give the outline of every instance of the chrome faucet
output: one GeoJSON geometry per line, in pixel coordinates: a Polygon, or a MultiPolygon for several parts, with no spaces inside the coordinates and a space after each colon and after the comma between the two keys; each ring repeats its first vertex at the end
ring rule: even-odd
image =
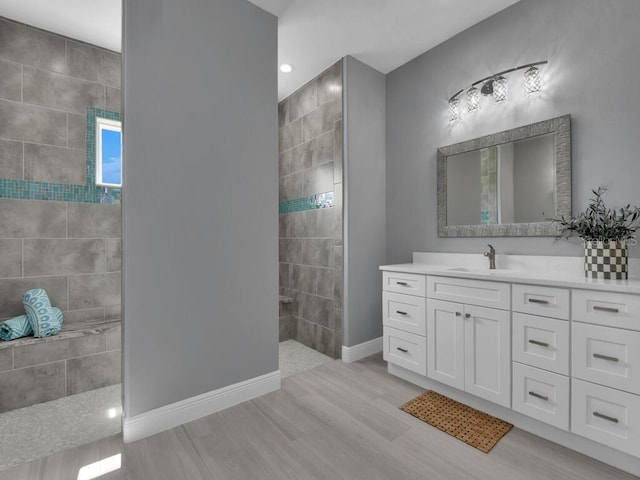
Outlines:
{"type": "Polygon", "coordinates": [[[494,269],[496,268],[495,263],[495,256],[496,252],[494,247],[490,244],[488,244],[490,250],[486,252],[484,252],[484,256],[488,257],[489,261],[489,267],[490,269],[494,269]]]}

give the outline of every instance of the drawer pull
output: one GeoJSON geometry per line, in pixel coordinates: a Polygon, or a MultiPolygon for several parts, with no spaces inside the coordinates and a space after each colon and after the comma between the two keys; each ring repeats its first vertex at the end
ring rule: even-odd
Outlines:
{"type": "Polygon", "coordinates": [[[406,282],[403,282],[397,281],[396,284],[402,286],[408,286],[410,285],[406,282]]]}
{"type": "Polygon", "coordinates": [[[548,343],[532,339],[530,339],[529,338],[528,343],[544,347],[548,347],[550,346],[548,343]]]}
{"type": "Polygon", "coordinates": [[[537,393],[533,391],[529,391],[528,394],[533,397],[534,397],[547,401],[549,400],[548,396],[547,396],[540,394],[537,393]]]}
{"type": "Polygon", "coordinates": [[[594,358],[610,361],[613,362],[619,362],[619,359],[616,357],[595,353],[593,355],[594,358]]]}
{"type": "Polygon", "coordinates": [[[404,353],[408,353],[408,349],[403,348],[401,347],[397,347],[397,350],[402,352],[404,353]]]}
{"type": "Polygon", "coordinates": [[[598,306],[597,305],[592,307],[594,311],[600,311],[612,313],[619,313],[619,309],[617,308],[608,307],[598,306]]]}
{"type": "Polygon", "coordinates": [[[396,310],[396,313],[402,315],[407,315],[407,312],[401,311],[396,310]]]}
{"type": "Polygon", "coordinates": [[[619,421],[617,418],[613,417],[594,411],[593,414],[593,416],[609,421],[613,423],[619,423],[619,421]]]}
{"type": "Polygon", "coordinates": [[[528,298],[528,302],[531,303],[548,305],[550,301],[546,300],[533,298],[528,298]]]}
{"type": "Polygon", "coordinates": [[[461,312],[455,312],[455,315],[458,317],[462,315],[461,312]]]}
{"type": "Polygon", "coordinates": [[[471,314],[467,313],[465,313],[465,318],[467,318],[467,319],[471,317],[471,314]]]}

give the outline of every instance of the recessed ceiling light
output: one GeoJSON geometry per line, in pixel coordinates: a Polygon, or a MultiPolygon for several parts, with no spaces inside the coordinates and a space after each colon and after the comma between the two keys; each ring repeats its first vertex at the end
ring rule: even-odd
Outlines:
{"type": "Polygon", "coordinates": [[[284,73],[290,73],[293,69],[292,65],[288,64],[281,64],[280,67],[280,71],[284,73]]]}

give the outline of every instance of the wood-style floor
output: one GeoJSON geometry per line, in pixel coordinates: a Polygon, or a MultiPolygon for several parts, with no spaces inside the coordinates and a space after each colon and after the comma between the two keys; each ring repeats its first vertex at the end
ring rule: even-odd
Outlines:
{"type": "Polygon", "coordinates": [[[489,454],[484,454],[399,410],[400,405],[421,393],[421,389],[386,373],[386,365],[378,355],[353,364],[335,361],[284,379],[281,390],[135,443],[123,446],[119,435],[0,472],[0,480],[77,480],[80,467],[122,453],[122,468],[97,478],[101,480],[198,480],[203,479],[266,480],[343,479],[347,480],[468,479],[536,479],[545,480],[568,479],[583,480],[638,479],[596,461],[517,429],[512,429],[489,454]]]}

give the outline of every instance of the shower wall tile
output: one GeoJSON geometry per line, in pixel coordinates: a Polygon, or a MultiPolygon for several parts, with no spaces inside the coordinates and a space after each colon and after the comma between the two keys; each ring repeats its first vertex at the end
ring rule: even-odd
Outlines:
{"type": "Polygon", "coordinates": [[[121,284],[121,277],[119,272],[115,273],[74,275],[69,276],[69,308],[72,310],[77,310],[96,307],[116,305],[120,303],[121,284]]]}
{"type": "Polygon", "coordinates": [[[290,100],[286,99],[278,104],[278,110],[279,128],[283,127],[286,124],[290,122],[289,117],[289,101],[290,100]]]}
{"type": "Polygon", "coordinates": [[[302,264],[326,267],[334,267],[333,249],[334,243],[334,238],[309,238],[301,240],[302,246],[302,264]]]}
{"type": "Polygon", "coordinates": [[[338,120],[334,123],[333,138],[333,145],[334,151],[333,155],[334,161],[334,181],[337,183],[342,182],[343,168],[343,141],[342,120],[338,120]]]}
{"type": "Polygon", "coordinates": [[[0,98],[8,100],[21,101],[22,93],[22,69],[20,64],[12,62],[0,61],[0,98]]]}
{"type": "Polygon", "coordinates": [[[0,279],[0,318],[7,318],[24,314],[24,308],[22,302],[22,298],[25,292],[30,289],[39,288],[45,289],[53,306],[59,308],[64,311],[68,310],[67,299],[67,276],[47,276],[45,277],[11,278],[0,279]]]}
{"type": "Polygon", "coordinates": [[[105,309],[102,307],[98,307],[94,308],[79,310],[73,310],[64,312],[64,317],[63,321],[66,328],[73,329],[80,329],[86,327],[94,326],[105,322],[105,309]]]}
{"type": "Polygon", "coordinates": [[[302,140],[306,142],[326,132],[333,130],[335,121],[340,118],[341,112],[341,105],[336,99],[319,107],[306,115],[302,119],[302,140]]]}
{"type": "Polygon", "coordinates": [[[67,146],[67,113],[31,105],[0,100],[0,138],[32,142],[60,146],[67,146]]]}
{"type": "Polygon", "coordinates": [[[315,81],[311,81],[292,94],[289,98],[289,121],[293,121],[314,110],[318,106],[317,97],[317,86],[315,81]]]}
{"type": "Polygon", "coordinates": [[[50,202],[31,200],[0,199],[0,238],[44,237],[49,238],[66,237],[66,204],[61,202],[50,202]]]}
{"type": "Polygon", "coordinates": [[[65,361],[58,362],[7,371],[0,373],[0,409],[0,413],[56,399],[65,396],[65,361]]]}
{"type": "Polygon", "coordinates": [[[342,101],[342,62],[338,62],[320,74],[317,80],[317,96],[318,104],[321,105],[334,100],[342,101]]]}
{"type": "Polygon", "coordinates": [[[24,179],[32,181],[54,183],[59,183],[85,185],[85,172],[86,156],[84,150],[25,143],[24,146],[24,179]]]}
{"type": "Polygon", "coordinates": [[[121,96],[121,90],[116,88],[106,87],[106,109],[110,111],[120,113],[122,109],[121,104],[122,101],[121,96]]]}
{"type": "Polygon", "coordinates": [[[18,239],[0,239],[0,278],[15,277],[22,277],[22,240],[18,239]]]}
{"type": "Polygon", "coordinates": [[[63,110],[70,113],[85,114],[87,106],[104,108],[104,86],[81,79],[24,66],[23,71],[23,102],[55,109],[63,110]]]}
{"type": "Polygon", "coordinates": [[[5,348],[0,350],[0,372],[13,369],[13,348],[5,348]]]}
{"type": "Polygon", "coordinates": [[[68,236],[71,237],[83,238],[87,237],[94,238],[121,238],[122,233],[121,228],[121,204],[101,204],[69,203],[68,208],[68,236]]]}
{"type": "Polygon", "coordinates": [[[65,52],[66,40],[62,37],[4,19],[0,17],[0,58],[60,73],[65,73],[65,52]]]}
{"type": "Polygon", "coordinates": [[[106,351],[121,350],[122,332],[120,327],[109,331],[105,334],[106,340],[106,351]]]}
{"type": "Polygon", "coordinates": [[[23,142],[0,139],[0,178],[9,179],[23,179],[23,142]]]}
{"type": "Polygon", "coordinates": [[[299,119],[291,123],[290,123],[279,129],[279,149],[281,153],[289,149],[302,143],[302,119],[299,119]]]}
{"type": "Polygon", "coordinates": [[[315,342],[315,349],[321,353],[335,358],[336,342],[336,335],[334,330],[320,326],[317,326],[315,334],[316,335],[315,342]]]}
{"type": "Polygon", "coordinates": [[[311,348],[315,349],[316,345],[316,325],[313,323],[298,317],[294,317],[292,320],[291,329],[291,334],[293,339],[311,348]]]}
{"type": "Polygon", "coordinates": [[[108,321],[112,321],[121,319],[122,316],[121,311],[121,306],[122,305],[119,304],[115,305],[110,305],[105,307],[105,320],[108,321]]]}
{"type": "Polygon", "coordinates": [[[298,299],[299,308],[298,311],[300,317],[313,323],[319,325],[332,329],[335,329],[333,310],[334,309],[333,300],[305,293],[300,293],[298,299]]]}
{"type": "Polygon", "coordinates": [[[14,347],[14,368],[21,368],[74,358],[97,353],[104,352],[106,348],[106,339],[105,335],[85,335],[80,337],[61,339],[53,339],[32,344],[14,347]]]}
{"type": "Polygon", "coordinates": [[[115,384],[120,383],[121,350],[115,350],[113,351],[67,360],[67,395],[71,395],[115,384]]]}
{"type": "Polygon", "coordinates": [[[69,75],[98,83],[119,89],[121,85],[121,55],[115,52],[70,40],[67,43],[67,59],[66,66],[69,75]]]}
{"type": "Polygon", "coordinates": [[[105,271],[105,240],[101,239],[24,239],[24,276],[73,274],[103,272],[105,271]]]}
{"type": "Polygon", "coordinates": [[[122,257],[122,240],[118,238],[110,238],[105,240],[106,250],[106,271],[111,272],[116,272],[121,271],[122,257]]]}
{"type": "Polygon", "coordinates": [[[86,115],[70,114],[68,116],[68,148],[85,150],[86,146],[86,115]]]}

